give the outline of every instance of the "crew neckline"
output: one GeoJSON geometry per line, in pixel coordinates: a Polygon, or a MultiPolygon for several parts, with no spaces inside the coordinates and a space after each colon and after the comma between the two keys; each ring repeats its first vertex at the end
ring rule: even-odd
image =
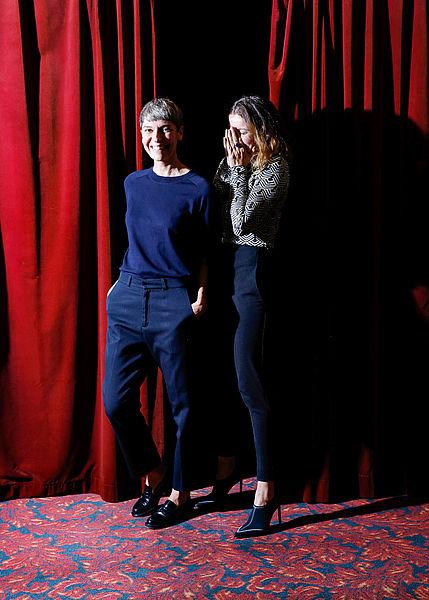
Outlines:
{"type": "Polygon", "coordinates": [[[166,182],[170,181],[173,182],[178,180],[181,179],[189,177],[192,173],[193,171],[191,168],[188,172],[181,175],[171,176],[166,176],[158,175],[153,169],[151,166],[150,171],[151,177],[155,180],[166,182]]]}

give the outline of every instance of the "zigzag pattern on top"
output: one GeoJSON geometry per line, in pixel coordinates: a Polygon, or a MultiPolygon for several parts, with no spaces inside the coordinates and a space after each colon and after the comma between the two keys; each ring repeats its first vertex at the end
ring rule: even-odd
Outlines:
{"type": "Polygon", "coordinates": [[[214,179],[214,188],[222,208],[222,241],[238,244],[269,248],[273,247],[279,226],[282,208],[286,198],[289,184],[289,167],[285,158],[281,156],[273,156],[262,169],[253,170],[249,167],[239,166],[229,167],[225,158],[221,161],[214,179]]]}

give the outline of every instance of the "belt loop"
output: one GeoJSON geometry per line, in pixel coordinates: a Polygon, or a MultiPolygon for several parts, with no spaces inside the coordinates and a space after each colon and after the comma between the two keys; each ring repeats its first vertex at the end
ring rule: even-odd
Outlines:
{"type": "Polygon", "coordinates": [[[163,284],[163,288],[164,290],[168,289],[168,280],[166,278],[162,278],[163,284]]]}
{"type": "Polygon", "coordinates": [[[128,278],[127,285],[130,286],[132,281],[132,275],[128,275],[128,278]]]}

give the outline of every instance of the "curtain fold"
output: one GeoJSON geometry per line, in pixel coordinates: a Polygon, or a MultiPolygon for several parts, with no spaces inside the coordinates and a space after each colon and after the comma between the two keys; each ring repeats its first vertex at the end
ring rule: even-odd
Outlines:
{"type": "Polygon", "coordinates": [[[411,119],[425,133],[429,126],[428,103],[428,71],[427,64],[428,44],[427,33],[428,11],[426,3],[421,0],[406,1],[384,0],[380,2],[349,0],[340,3],[324,0],[273,0],[272,12],[269,74],[271,99],[292,117],[302,117],[314,111],[337,106],[345,110],[349,108],[371,110],[377,108],[411,119]]]}
{"type": "MultiPolygon", "coordinates": [[[[2,2],[0,26],[2,127],[0,201],[1,244],[0,277],[5,300],[1,303],[1,332],[0,477],[0,496],[6,498],[95,491],[109,501],[136,491],[137,483],[127,483],[110,426],[104,416],[101,393],[106,322],[105,295],[115,276],[127,241],[122,222],[125,208],[122,184],[124,176],[141,165],[142,158],[136,114],[142,103],[153,97],[155,86],[154,4],[151,0],[118,0],[112,3],[85,1],[23,0],[19,2],[2,2]]],[[[158,443],[163,450],[162,427],[158,416],[154,423],[158,443]]],[[[144,409],[149,411],[148,386],[141,389],[144,409]]],[[[156,416],[162,409],[162,392],[158,388],[156,416]]],[[[155,398],[157,375],[154,371],[151,395],[155,398]]]]}
{"type": "Polygon", "coordinates": [[[421,422],[422,398],[428,389],[427,364],[429,353],[427,315],[429,274],[427,189],[428,185],[428,8],[424,0],[344,0],[273,0],[269,65],[270,97],[283,114],[293,141],[293,178],[282,240],[282,269],[288,285],[286,305],[295,321],[284,321],[284,332],[295,352],[289,351],[293,372],[283,371],[286,404],[300,398],[307,413],[294,407],[292,417],[303,424],[298,436],[294,431],[287,446],[298,466],[294,466],[296,489],[304,499],[324,501],[343,496],[370,496],[402,492],[425,493],[429,490],[421,475],[429,455],[421,422]]]}
{"type": "MultiPolygon", "coordinates": [[[[273,0],[269,64],[270,96],[284,115],[291,137],[293,179],[280,237],[276,321],[266,326],[274,341],[267,355],[278,415],[280,484],[289,498],[320,501],[350,497],[429,492],[424,475],[429,455],[422,411],[428,388],[429,335],[428,210],[425,192],[428,188],[428,13],[424,0],[344,0],[273,0]]],[[[0,493],[1,499],[91,491],[110,501],[138,494],[139,482],[130,482],[102,407],[101,390],[106,321],[105,298],[126,249],[124,177],[144,163],[136,117],[141,105],[156,94],[155,0],[66,0],[60,3],[50,0],[2,1],[1,5],[0,48],[2,142],[0,150],[0,493]]],[[[161,454],[170,448],[164,428],[164,397],[161,375],[154,367],[141,393],[142,409],[149,418],[161,454]]],[[[163,59],[172,57],[167,47],[163,59]]]]}

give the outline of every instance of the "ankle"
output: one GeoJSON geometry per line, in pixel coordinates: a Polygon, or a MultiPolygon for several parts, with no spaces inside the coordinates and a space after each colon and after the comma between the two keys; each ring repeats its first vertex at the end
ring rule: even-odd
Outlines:
{"type": "Polygon", "coordinates": [[[173,489],[170,495],[169,500],[176,504],[177,506],[181,506],[182,505],[187,501],[189,500],[190,496],[190,492],[188,491],[181,491],[175,490],[173,489]]]}
{"type": "Polygon", "coordinates": [[[257,481],[257,488],[255,494],[254,505],[259,507],[264,506],[272,500],[274,496],[274,482],[269,482],[257,481]]]}

